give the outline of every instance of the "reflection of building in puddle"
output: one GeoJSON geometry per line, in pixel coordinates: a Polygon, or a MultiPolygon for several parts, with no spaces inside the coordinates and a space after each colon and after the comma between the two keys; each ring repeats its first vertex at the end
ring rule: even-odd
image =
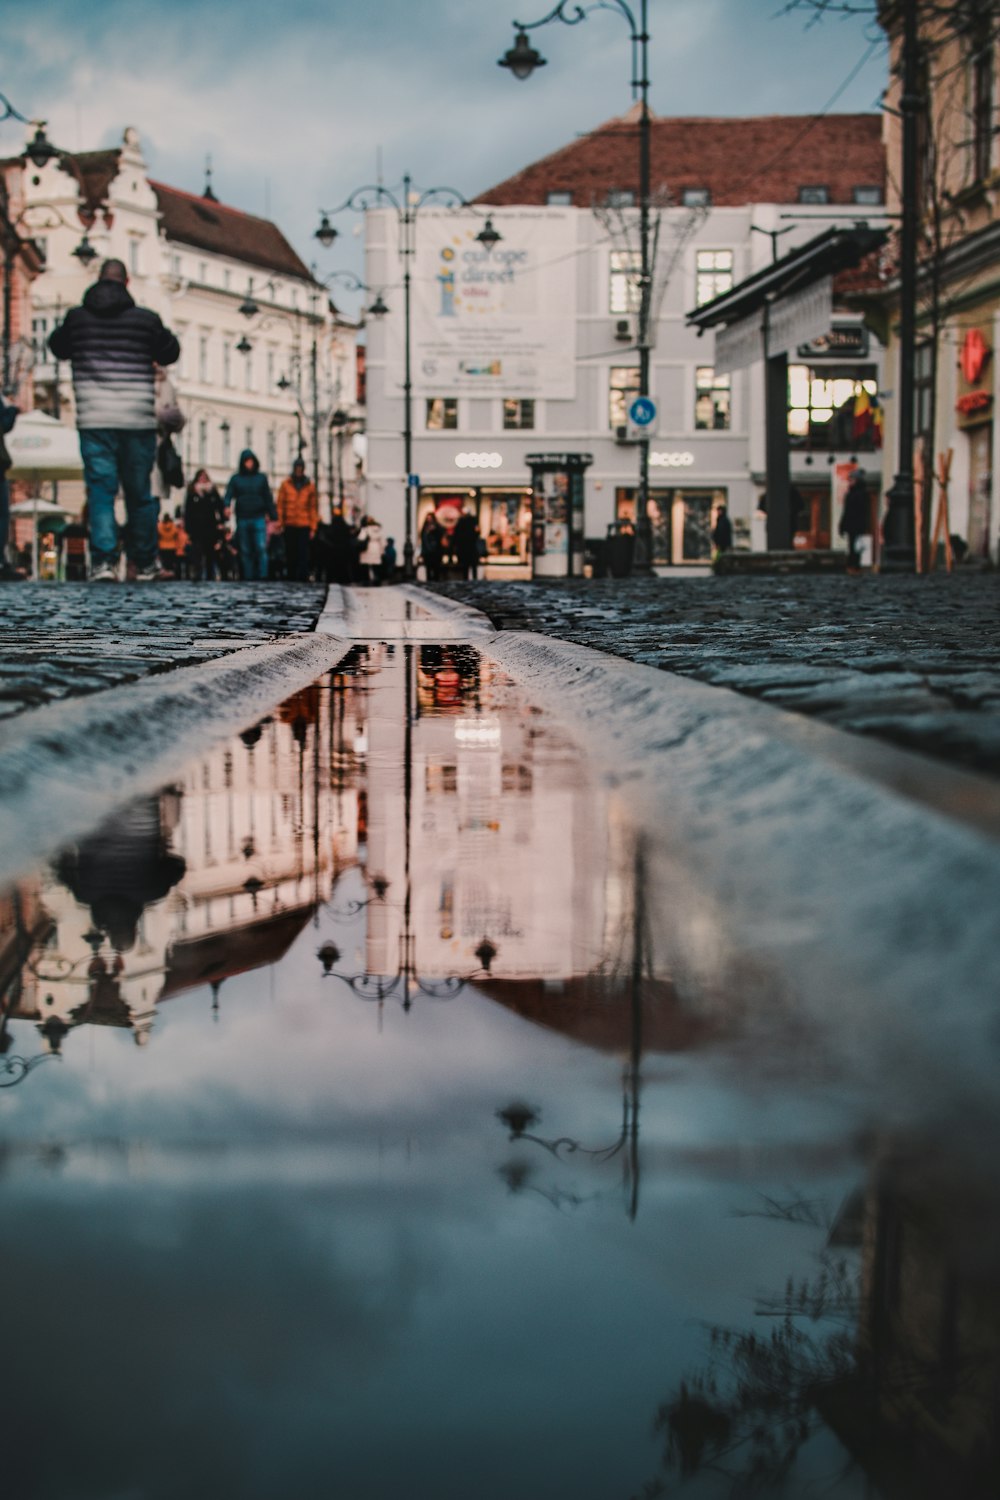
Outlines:
{"type": "Polygon", "coordinates": [[[368,907],[366,966],[371,973],[393,973],[409,931],[421,973],[438,976],[475,970],[477,948],[485,936],[498,950],[491,972],[503,981],[556,981],[592,970],[602,954],[607,860],[607,799],[579,752],[561,732],[514,698],[491,666],[466,648],[408,647],[388,658],[374,683],[368,777],[368,871],[388,879],[390,899],[368,907]]]}
{"type": "Polygon", "coordinates": [[[271,717],[192,763],[174,786],[155,796],[139,799],[109,818],[96,832],[64,851],[38,880],[21,882],[3,907],[2,952],[17,952],[18,932],[35,931],[16,973],[4,977],[4,1014],[36,1020],[49,1049],[57,1051],[68,1030],[82,1024],[130,1027],[140,1044],[148,1038],[156,1003],[202,983],[217,986],[228,977],[278,960],[329,892],[336,874],[357,858],[359,807],[355,742],[364,710],[347,675],[297,693],[271,717]],[[23,915],[29,900],[36,912],[30,922],[23,915]]]}
{"type": "MultiPolygon", "coordinates": [[[[1000,1237],[994,1171],[988,1178],[938,1145],[897,1153],[873,1166],[867,1186],[827,1223],[822,1204],[801,1196],[763,1200],[760,1216],[791,1227],[790,1233],[818,1231],[824,1234],[815,1275],[804,1280],[789,1277],[782,1292],[756,1300],[767,1327],[749,1330],[709,1325],[714,1357],[703,1371],[690,1372],[659,1413],[657,1426],[667,1440],[663,1466],[689,1478],[713,1472],[728,1477],[733,1490],[795,1487],[802,1450],[824,1428],[836,1435],[856,1470],[850,1485],[841,1469],[836,1493],[877,1494],[897,1500],[938,1500],[945,1495],[977,1500],[1000,1493],[1000,1297],[995,1276],[1000,1237]]],[[[823,1489],[822,1476],[811,1475],[811,1486],[823,1489]]]]}

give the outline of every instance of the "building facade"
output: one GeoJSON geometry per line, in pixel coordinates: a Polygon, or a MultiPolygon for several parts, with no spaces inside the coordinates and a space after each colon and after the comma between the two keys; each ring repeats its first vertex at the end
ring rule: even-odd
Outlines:
{"type": "MultiPolygon", "coordinates": [[[[950,456],[948,474],[949,530],[963,539],[972,558],[997,560],[1000,517],[996,478],[1000,461],[1000,433],[995,415],[995,353],[1000,335],[1000,169],[997,80],[1000,73],[1000,18],[991,0],[969,0],[947,15],[940,6],[917,6],[918,204],[919,223],[914,425],[924,477],[921,496],[924,539],[933,532],[942,495],[938,477],[942,456],[950,456]]],[[[880,4],[880,19],[889,36],[891,77],[884,128],[890,172],[890,207],[899,210],[902,161],[901,85],[903,61],[903,6],[880,4]]],[[[900,305],[893,258],[887,265],[888,289],[879,307],[888,344],[890,383],[895,383],[900,305]]],[[[896,466],[896,432],[892,409],[887,404],[886,484],[896,466]]]]}
{"type": "MultiPolygon", "coordinates": [[[[374,211],[367,218],[367,283],[385,291],[389,315],[367,335],[369,509],[392,534],[402,533],[408,492],[414,496],[414,534],[433,508],[448,525],[463,507],[476,515],[491,572],[569,571],[569,522],[562,494],[535,495],[530,457],[583,456],[583,531],[592,540],[634,514],[639,456],[628,410],[639,388],[636,315],[639,295],[636,117],[633,113],[605,125],[480,196],[474,210],[420,212],[412,268],[412,485],[403,472],[404,336],[397,220],[392,212],[374,211]],[[489,251],[475,240],[487,214],[500,239],[489,251]]],[[[884,165],[877,115],[755,120],[652,120],[654,258],[651,390],[657,413],[650,435],[651,515],[657,566],[704,564],[711,556],[710,532],[720,504],[727,503],[739,546],[761,545],[764,462],[762,369],[717,375],[711,339],[685,327],[685,314],[832,223],[883,217],[884,165]]],[[[795,453],[793,478],[805,501],[798,545],[836,545],[836,501],[846,466],[879,442],[876,427],[857,430],[854,409],[879,388],[881,351],[854,313],[791,362],[788,421],[795,453]]]]}
{"type": "MultiPolygon", "coordinates": [[[[339,315],[327,294],[275,224],[220,203],[209,188],[200,197],[150,179],[138,133],[129,127],[119,148],[64,157],[37,170],[21,162],[21,195],[32,231],[46,262],[32,289],[35,402],[72,421],[72,387],[69,369],[55,365],[47,348],[47,336],[94,279],[98,262],[87,271],[73,256],[82,223],[99,258],[119,257],[129,269],[130,288],[138,303],[154,308],[181,340],[181,359],[170,372],[187,420],[178,444],[187,478],[202,466],[223,486],[244,448],[253,448],[273,483],[282,478],[301,449],[325,496],[337,489],[336,443],[330,420],[336,411],[357,419],[356,325],[339,315]]],[[[359,476],[349,457],[346,482],[356,503],[359,476]]],[[[83,496],[64,484],[60,499],[71,506],[83,496]]]]}

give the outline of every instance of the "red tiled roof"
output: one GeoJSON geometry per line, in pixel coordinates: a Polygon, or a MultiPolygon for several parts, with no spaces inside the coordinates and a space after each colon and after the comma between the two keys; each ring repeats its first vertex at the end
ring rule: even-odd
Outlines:
{"type": "MultiPolygon", "coordinates": [[[[712,205],[738,206],[753,202],[797,204],[800,186],[826,186],[831,204],[852,203],[855,186],[884,186],[885,162],[880,114],[832,114],[823,116],[800,116],[651,118],[651,184],[654,195],[669,194],[669,201],[679,203],[684,189],[709,189],[712,205]]],[[[585,207],[604,201],[609,190],[632,190],[638,202],[638,109],[637,105],[624,116],[609,121],[481,194],[477,201],[495,205],[544,204],[549,191],[571,191],[574,206],[585,207]]]]}
{"type": "Polygon", "coordinates": [[[210,199],[185,192],[150,179],[150,185],[156,194],[165,232],[169,239],[274,271],[309,281],[313,279],[309,270],[275,224],[210,199]]]}
{"type": "MultiPolygon", "coordinates": [[[[163,228],[167,238],[200,249],[231,257],[252,265],[309,281],[313,279],[307,267],[275,224],[214,200],[201,197],[150,179],[159,207],[163,228]]],[[[119,170],[121,151],[117,148],[71,154],[61,164],[64,171],[74,176],[74,164],[79,174],[84,212],[92,217],[108,197],[111,185],[119,170]]]]}

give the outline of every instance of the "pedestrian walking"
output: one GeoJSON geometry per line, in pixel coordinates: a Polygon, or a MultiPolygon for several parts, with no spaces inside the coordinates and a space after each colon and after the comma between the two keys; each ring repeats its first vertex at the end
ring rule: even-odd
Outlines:
{"type": "Polygon", "coordinates": [[[476,579],[478,575],[479,551],[479,532],[473,514],[463,510],[455,525],[452,541],[453,551],[465,579],[476,579]]]}
{"type": "Polygon", "coordinates": [[[286,569],[288,578],[295,581],[308,581],[311,541],[316,532],[319,518],[318,496],[315,484],[307,477],[304,460],[300,457],[293,462],[290,476],[282,481],[277,494],[277,517],[283,531],[286,569]]]}
{"type": "Polygon", "coordinates": [[[342,512],[338,510],[333,513],[330,523],[318,527],[317,538],[320,552],[321,566],[327,583],[346,585],[351,583],[355,550],[355,537],[342,512]]]}
{"type": "Polygon", "coordinates": [[[66,581],[81,582],[87,579],[87,511],[85,505],[81,517],[68,523],[62,532],[63,552],[63,576],[66,581]]]}
{"type": "Polygon", "coordinates": [[[397,553],[394,538],[389,536],[382,551],[381,568],[383,582],[394,583],[397,566],[397,553]]]}
{"type": "Polygon", "coordinates": [[[190,577],[200,580],[205,579],[213,580],[221,575],[221,549],[225,534],[225,512],[222,499],[206,469],[198,470],[187,489],[184,510],[184,525],[190,541],[190,577]]]}
{"type": "Polygon", "coordinates": [[[158,545],[160,564],[172,577],[178,577],[178,557],[180,546],[180,538],[176,520],[168,513],[161,518],[158,524],[158,545]]]}
{"type": "Polygon", "coordinates": [[[861,562],[858,544],[860,536],[872,534],[872,511],[871,498],[863,470],[857,469],[845,496],[838,534],[848,539],[848,572],[859,573],[861,562]]]}
{"type": "Polygon", "coordinates": [[[369,516],[364,516],[358,537],[359,551],[359,561],[363,571],[364,581],[371,585],[377,585],[381,582],[380,573],[383,548],[381,524],[369,516]]]}
{"type": "Polygon", "coordinates": [[[8,471],[12,465],[12,460],[6,447],[4,439],[13,429],[19,413],[17,407],[4,401],[0,394],[0,581],[20,581],[20,576],[8,562],[7,553],[10,524],[8,471]]]}
{"type": "Polygon", "coordinates": [[[440,580],[441,572],[442,549],[444,538],[444,533],[432,508],[428,513],[422,525],[420,535],[420,551],[424,564],[427,582],[440,580]]]}
{"type": "Polygon", "coordinates": [[[267,579],[268,575],[268,549],[267,520],[277,521],[277,511],[267,478],[260,470],[259,462],[253,451],[248,448],[241,452],[238,471],[231,476],[224,497],[224,505],[232,507],[235,520],[236,539],[243,580],[267,579]]]}
{"type": "Polygon", "coordinates": [[[728,515],[727,505],[719,505],[714,526],[711,533],[711,539],[717,553],[721,554],[731,550],[733,543],[733,533],[732,524],[728,515]]]}
{"type": "Polygon", "coordinates": [[[179,356],[179,342],[153,311],[137,306],[129,292],[125,263],[113,258],[103,263],[98,280],[49,337],[49,348],[56,359],[71,362],[89,518],[92,580],[103,582],[117,581],[118,541],[113,504],[119,488],[123,491],[128,519],[128,554],[138,581],[151,581],[163,576],[157,553],[158,503],[151,490],[151,476],[156,454],[155,367],[173,364],[179,356]]]}

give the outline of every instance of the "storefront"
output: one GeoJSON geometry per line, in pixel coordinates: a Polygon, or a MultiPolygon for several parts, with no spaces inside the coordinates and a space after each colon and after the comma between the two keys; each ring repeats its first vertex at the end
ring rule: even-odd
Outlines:
{"type": "MultiPolygon", "coordinates": [[[[728,505],[728,493],[725,488],[685,487],[650,490],[649,509],[652,533],[654,566],[706,564],[711,561],[713,546],[711,535],[721,507],[728,505]]],[[[636,492],[634,488],[618,487],[616,494],[616,515],[619,522],[635,523],[636,509],[636,492]]]]}
{"type": "Polygon", "coordinates": [[[961,337],[959,364],[959,394],[956,404],[957,425],[968,446],[968,519],[967,538],[970,555],[979,559],[990,556],[991,533],[995,524],[992,509],[994,427],[994,383],[991,329],[984,321],[967,325],[961,337]]]}
{"type": "Polygon", "coordinates": [[[451,542],[459,518],[464,512],[473,515],[482,543],[480,560],[485,576],[506,577],[528,577],[531,562],[532,490],[522,487],[513,488],[486,486],[456,488],[452,486],[426,486],[421,489],[417,506],[416,524],[418,540],[429,515],[434,514],[444,534],[443,553],[446,567],[454,566],[451,542]]]}

